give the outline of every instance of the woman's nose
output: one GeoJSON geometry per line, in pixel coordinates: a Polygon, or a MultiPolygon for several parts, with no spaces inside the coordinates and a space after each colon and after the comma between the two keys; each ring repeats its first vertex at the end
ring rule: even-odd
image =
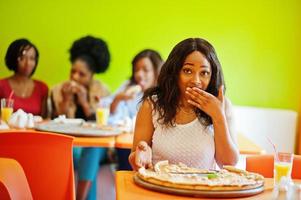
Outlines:
{"type": "Polygon", "coordinates": [[[192,80],[194,84],[199,85],[201,84],[201,80],[199,76],[199,74],[198,76],[197,74],[193,76],[193,80],[192,80]]]}
{"type": "Polygon", "coordinates": [[[71,80],[78,81],[79,77],[78,73],[73,73],[71,77],[73,79],[71,80]]]}
{"type": "Polygon", "coordinates": [[[135,72],[136,79],[140,79],[139,80],[143,78],[143,74],[142,70],[138,70],[140,71],[135,72]]]}
{"type": "Polygon", "coordinates": [[[26,66],[27,64],[27,67],[30,63],[30,59],[29,59],[26,57],[24,58],[25,62],[24,62],[26,66]]]}

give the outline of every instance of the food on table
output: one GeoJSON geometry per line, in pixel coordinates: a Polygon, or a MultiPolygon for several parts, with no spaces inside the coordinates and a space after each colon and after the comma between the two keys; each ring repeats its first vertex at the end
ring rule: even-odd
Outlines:
{"type": "Polygon", "coordinates": [[[264,177],[256,173],[248,172],[244,170],[238,169],[232,166],[225,166],[220,170],[213,170],[201,169],[193,168],[189,167],[182,163],[176,164],[171,164],[167,161],[159,161],[154,167],[154,169],[150,169],[140,168],[136,175],[141,179],[146,182],[165,187],[175,188],[182,189],[218,191],[222,191],[245,190],[250,189],[257,188],[264,185],[264,177]]]}

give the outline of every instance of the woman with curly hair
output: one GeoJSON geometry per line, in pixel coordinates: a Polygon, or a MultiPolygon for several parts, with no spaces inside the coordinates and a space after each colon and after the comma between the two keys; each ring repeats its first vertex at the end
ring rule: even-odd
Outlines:
{"type": "Polygon", "coordinates": [[[37,67],[39,58],[39,54],[38,50],[35,45],[28,40],[23,38],[24,39],[18,39],[11,43],[7,50],[5,58],[5,62],[8,69],[14,71],[14,74],[11,76],[0,80],[0,98],[9,98],[11,94],[13,94],[12,98],[14,101],[13,107],[15,112],[19,108],[24,110],[25,112],[34,114],[35,115],[40,115],[43,117],[47,117],[47,105],[48,89],[47,85],[43,82],[38,80],[33,79],[32,77],[37,67]]]}
{"type": "Polygon", "coordinates": [[[170,163],[177,163],[182,162],[188,166],[206,169],[211,169],[217,165],[235,165],[239,155],[232,124],[231,102],[224,97],[225,85],[221,67],[213,46],[205,40],[200,38],[189,38],[181,42],[174,47],[165,63],[162,67],[158,79],[158,85],[145,92],[143,99],[144,99],[137,116],[132,152],[129,157],[129,161],[135,171],[140,167],[151,167],[161,160],[169,160],[170,163]]]}
{"type": "Polygon", "coordinates": [[[52,90],[53,113],[52,116],[57,116],[63,114],[70,118],[74,118],[93,119],[95,116],[95,111],[99,98],[109,95],[108,90],[105,85],[98,81],[93,79],[93,75],[96,73],[102,73],[106,71],[109,65],[110,57],[109,51],[107,45],[103,40],[90,36],[86,36],[74,42],[70,50],[70,60],[72,64],[70,74],[70,80],[55,86],[52,90]]]}
{"type": "MultiPolygon", "coordinates": [[[[95,119],[95,112],[99,98],[109,95],[107,88],[100,82],[92,78],[95,73],[102,73],[106,71],[109,65],[110,55],[106,42],[101,39],[90,36],[86,36],[75,41],[70,50],[70,59],[71,63],[70,80],[60,84],[54,87],[51,92],[53,112],[52,116],[65,115],[69,118],[82,118],[86,120],[91,120],[95,119]]],[[[97,174],[99,167],[99,163],[105,159],[106,155],[106,148],[73,148],[74,166],[78,173],[77,195],[77,199],[96,199],[96,184],[97,174]]]]}

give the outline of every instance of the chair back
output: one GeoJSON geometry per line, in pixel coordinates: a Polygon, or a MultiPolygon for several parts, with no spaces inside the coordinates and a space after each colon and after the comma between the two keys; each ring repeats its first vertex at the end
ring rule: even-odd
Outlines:
{"type": "Polygon", "coordinates": [[[0,196],[2,200],[11,200],[9,199],[18,200],[33,200],[32,196],[27,179],[24,172],[22,167],[16,160],[7,158],[1,158],[0,156],[0,196]]]}
{"type": "Polygon", "coordinates": [[[72,149],[73,137],[57,134],[43,132],[29,131],[9,131],[0,133],[0,157],[12,158],[18,161],[23,168],[29,184],[33,198],[34,199],[54,199],[58,200],[75,199],[74,173],[73,168],[72,149]]]}
{"type": "MultiPolygon", "coordinates": [[[[260,155],[248,156],[246,159],[246,170],[251,172],[255,172],[260,174],[267,178],[272,178],[273,176],[274,162],[274,156],[270,154],[266,154],[268,155],[260,155]]],[[[294,155],[292,171],[292,178],[295,179],[301,179],[301,155],[294,155]]]]}

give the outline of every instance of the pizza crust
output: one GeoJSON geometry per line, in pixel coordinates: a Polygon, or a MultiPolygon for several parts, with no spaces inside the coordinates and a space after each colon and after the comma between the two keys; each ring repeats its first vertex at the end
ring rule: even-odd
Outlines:
{"type": "Polygon", "coordinates": [[[252,189],[257,188],[264,185],[264,179],[261,175],[254,173],[247,172],[247,171],[238,169],[232,166],[225,166],[223,170],[218,171],[197,169],[188,167],[182,163],[176,164],[169,164],[168,161],[160,161],[154,166],[154,170],[140,168],[136,174],[139,178],[146,182],[161,186],[173,188],[193,190],[218,191],[236,191],[252,189]],[[206,174],[214,174],[213,178],[211,178],[206,174]]]}

